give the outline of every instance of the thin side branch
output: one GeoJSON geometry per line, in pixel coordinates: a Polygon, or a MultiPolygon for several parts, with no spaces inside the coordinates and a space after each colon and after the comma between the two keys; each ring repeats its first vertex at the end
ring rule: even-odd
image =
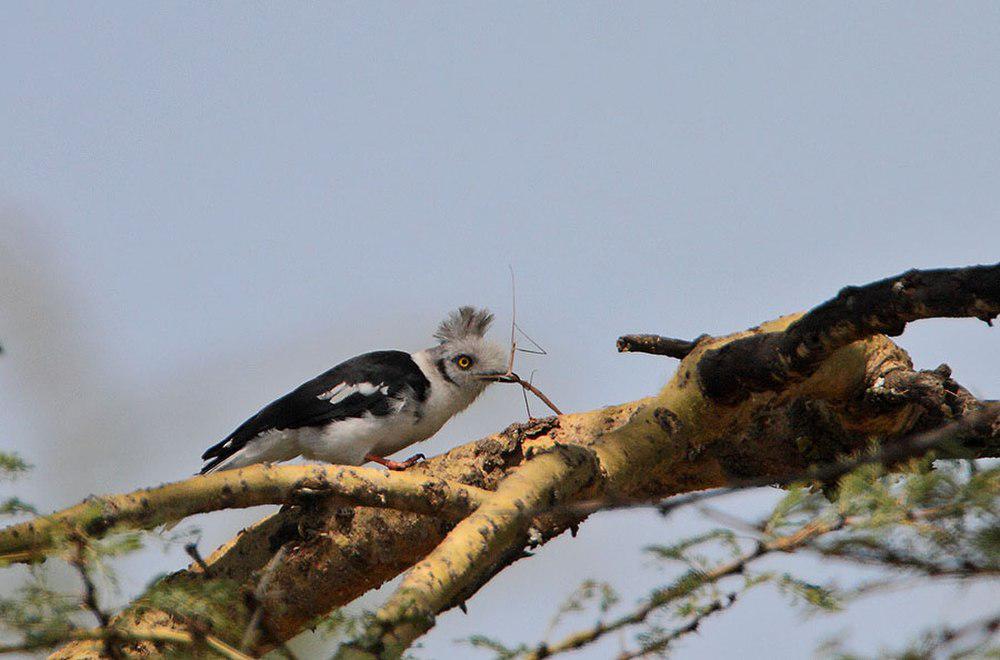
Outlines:
{"type": "Polygon", "coordinates": [[[104,640],[113,639],[119,642],[149,642],[169,644],[185,647],[197,646],[202,644],[219,656],[233,660],[252,660],[252,656],[243,653],[215,637],[201,634],[196,635],[162,626],[152,626],[141,628],[129,628],[123,627],[76,629],[68,631],[57,639],[39,639],[21,644],[0,645],[0,654],[25,653],[49,648],[70,641],[104,640]]]}
{"type": "MultiPolygon", "coordinates": [[[[996,576],[997,568],[991,565],[976,565],[950,557],[940,564],[883,547],[871,557],[851,551],[857,541],[849,537],[836,539],[831,544],[826,542],[832,533],[859,527],[865,528],[882,514],[876,510],[854,515],[845,515],[842,508],[834,517],[823,511],[814,514],[811,520],[800,524],[795,531],[776,536],[766,521],[755,524],[739,519],[728,519],[723,521],[726,526],[750,530],[758,539],[753,547],[731,560],[707,570],[700,567],[688,571],[669,586],[655,591],[637,608],[608,622],[599,622],[592,627],[568,636],[556,644],[541,644],[525,657],[530,660],[536,660],[580,648],[619,630],[645,622],[651,614],[691,595],[701,589],[733,575],[743,574],[748,566],[767,555],[780,552],[785,553],[800,550],[817,552],[825,556],[856,561],[872,560],[875,565],[906,571],[914,571],[931,578],[947,577],[968,578],[974,576],[989,577],[996,576]]],[[[663,650],[672,641],[697,626],[701,619],[718,610],[715,603],[701,610],[688,624],[677,629],[672,634],[658,635],[636,652],[623,654],[618,658],[634,658],[663,650]]],[[[907,511],[908,521],[929,521],[947,519],[961,509],[957,502],[907,511]]],[[[905,496],[900,496],[899,505],[903,505],[905,496]]]]}
{"type": "Polygon", "coordinates": [[[282,546],[265,568],[253,595],[253,600],[256,606],[244,632],[240,644],[241,649],[252,649],[261,633],[261,623],[265,610],[265,596],[275,571],[284,557],[287,549],[282,546]]]}
{"type": "Polygon", "coordinates": [[[681,360],[688,356],[700,342],[711,337],[704,334],[693,340],[686,340],[661,336],[653,334],[632,334],[619,337],[616,344],[618,351],[623,353],[628,352],[636,352],[666,356],[681,360]]]}
{"type": "MultiPolygon", "coordinates": [[[[83,606],[93,614],[101,630],[109,630],[111,616],[100,607],[97,596],[97,588],[91,576],[91,568],[87,559],[87,547],[84,538],[73,538],[74,550],[69,562],[77,571],[81,578],[84,589],[83,606]]],[[[123,656],[117,645],[118,639],[110,634],[103,638],[103,649],[105,654],[114,660],[120,660],[123,656]]]]}
{"type": "Polygon", "coordinates": [[[642,623],[654,612],[690,594],[694,588],[716,583],[729,576],[742,573],[751,563],[773,552],[786,552],[810,543],[818,537],[843,528],[846,523],[844,517],[825,521],[815,520],[788,535],[757,543],[753,549],[732,560],[707,571],[684,575],[671,586],[653,592],[647,600],[632,611],[608,622],[600,622],[591,628],[573,634],[554,644],[543,644],[525,656],[525,660],[537,660],[581,648],[609,634],[630,626],[642,623]]]}
{"type": "Polygon", "coordinates": [[[70,533],[80,532],[89,537],[101,537],[114,528],[148,529],[195,514],[231,508],[243,508],[266,504],[300,503],[311,497],[338,497],[353,505],[394,509],[454,519],[462,518],[485,500],[487,492],[476,487],[409,472],[388,472],[362,467],[309,465],[259,466],[220,472],[131,493],[89,499],[71,508],[0,530],[0,561],[27,561],[38,559],[70,533]]]}
{"type": "MultiPolygon", "coordinates": [[[[1000,632],[1000,613],[995,612],[990,616],[973,621],[965,625],[955,628],[947,626],[937,631],[925,641],[921,650],[923,657],[947,657],[951,658],[972,657],[971,648],[946,654],[943,651],[970,637],[979,638],[973,642],[973,648],[988,642],[1000,632]]],[[[914,657],[911,653],[908,657],[914,657]]]]}
{"type": "Polygon", "coordinates": [[[738,597],[737,592],[732,592],[723,599],[716,600],[700,610],[689,622],[667,634],[649,643],[645,644],[639,649],[635,651],[627,651],[620,654],[616,660],[629,660],[661,653],[672,643],[678,639],[692,633],[697,632],[703,621],[713,615],[732,607],[738,597]]]}

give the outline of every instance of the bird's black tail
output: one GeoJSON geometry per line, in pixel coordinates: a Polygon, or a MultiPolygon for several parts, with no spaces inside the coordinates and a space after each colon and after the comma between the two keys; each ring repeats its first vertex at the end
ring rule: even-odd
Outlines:
{"type": "Polygon", "coordinates": [[[201,456],[203,461],[209,461],[200,469],[200,474],[206,474],[213,471],[226,461],[237,454],[246,447],[247,443],[256,435],[251,433],[249,427],[252,420],[248,421],[235,430],[220,442],[207,449],[201,456]]]}

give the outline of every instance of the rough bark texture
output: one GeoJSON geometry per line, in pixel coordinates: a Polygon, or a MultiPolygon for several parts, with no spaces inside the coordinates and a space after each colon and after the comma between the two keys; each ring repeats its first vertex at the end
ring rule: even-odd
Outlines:
{"type": "MultiPolygon", "coordinates": [[[[235,597],[210,617],[215,635],[237,642],[255,610],[262,608],[261,633],[253,652],[259,653],[300,632],[314,620],[414,566],[410,574],[363,636],[340,649],[341,657],[395,657],[430,626],[438,612],[461,603],[504,567],[521,556],[525,546],[540,544],[581,522],[573,508],[546,507],[580,501],[660,498],[754,478],[780,478],[867,447],[874,438],[887,443],[917,430],[928,429],[982,408],[982,404],[952,379],[948,368],[914,372],[909,356],[880,332],[900,333],[907,321],[934,316],[965,316],[989,319],[1000,313],[1000,265],[944,271],[912,272],[861,288],[849,289],[805,315],[789,316],[728,337],[706,338],[692,345],[667,385],[654,396],[608,408],[512,425],[501,433],[456,448],[413,468],[415,474],[497,492],[459,524],[431,515],[318,502],[286,508],[237,536],[208,559],[209,575],[195,566],[164,579],[169,586],[222,581],[235,584],[244,595],[252,594],[266,566],[269,589],[257,599],[235,597]],[[281,548],[281,561],[268,564],[281,548]]],[[[127,624],[184,627],[185,623],[139,600],[121,616],[127,624]]],[[[982,426],[975,441],[979,455],[996,455],[1000,446],[1000,422],[982,426]]],[[[62,658],[100,657],[99,645],[72,643],[53,656],[62,658]]],[[[142,652],[155,655],[160,649],[149,643],[142,652]]]]}
{"type": "Polygon", "coordinates": [[[803,378],[813,373],[831,352],[851,342],[878,333],[893,336],[901,335],[908,321],[937,317],[975,317],[991,325],[998,312],[997,301],[1000,297],[1000,264],[957,269],[915,270],[860,287],[845,287],[836,297],[813,309],[782,333],[762,336],[729,344],[707,355],[699,364],[699,373],[707,395],[716,399],[736,402],[752,393],[780,388],[789,381],[803,378]]]}

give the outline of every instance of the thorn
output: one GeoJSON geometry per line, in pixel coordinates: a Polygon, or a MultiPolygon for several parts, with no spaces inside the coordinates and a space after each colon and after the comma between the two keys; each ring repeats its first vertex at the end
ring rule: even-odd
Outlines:
{"type": "Polygon", "coordinates": [[[517,349],[522,352],[543,355],[547,355],[547,351],[534,340],[519,326],[515,322],[514,326],[519,333],[523,336],[537,349],[534,351],[526,349],[517,349]]]}
{"type": "Polygon", "coordinates": [[[575,538],[576,537],[579,530],[579,524],[575,523],[574,523],[569,526],[570,534],[571,532],[571,537],[575,538]]]}
{"type": "MultiPolygon", "coordinates": [[[[527,395],[527,389],[522,387],[521,391],[522,393],[527,415],[529,422],[534,419],[530,409],[530,407],[527,395]]],[[[536,370],[532,370],[531,374],[529,378],[529,385],[531,385],[536,370]]]]}
{"type": "Polygon", "coordinates": [[[468,611],[467,606],[465,601],[459,603],[458,607],[463,613],[467,615],[468,611]]]}

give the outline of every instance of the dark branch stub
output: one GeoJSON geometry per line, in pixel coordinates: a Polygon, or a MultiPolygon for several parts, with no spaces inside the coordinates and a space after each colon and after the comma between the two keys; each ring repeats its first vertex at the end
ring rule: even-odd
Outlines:
{"type": "Polygon", "coordinates": [[[846,287],[834,298],[814,308],[783,331],[750,336],[706,352],[699,361],[698,372],[706,395],[724,403],[737,403],[753,393],[778,389],[789,383],[807,378],[835,351],[855,341],[879,334],[900,335],[908,322],[932,317],[975,318],[988,322],[1000,314],[1000,263],[962,268],[927,270],[914,270],[860,287],[846,287]]]}
{"type": "Polygon", "coordinates": [[[680,359],[684,359],[703,340],[709,338],[708,334],[704,334],[691,341],[687,340],[672,338],[651,334],[631,334],[619,337],[616,344],[618,351],[623,353],[628,352],[636,352],[659,355],[680,359]]]}

